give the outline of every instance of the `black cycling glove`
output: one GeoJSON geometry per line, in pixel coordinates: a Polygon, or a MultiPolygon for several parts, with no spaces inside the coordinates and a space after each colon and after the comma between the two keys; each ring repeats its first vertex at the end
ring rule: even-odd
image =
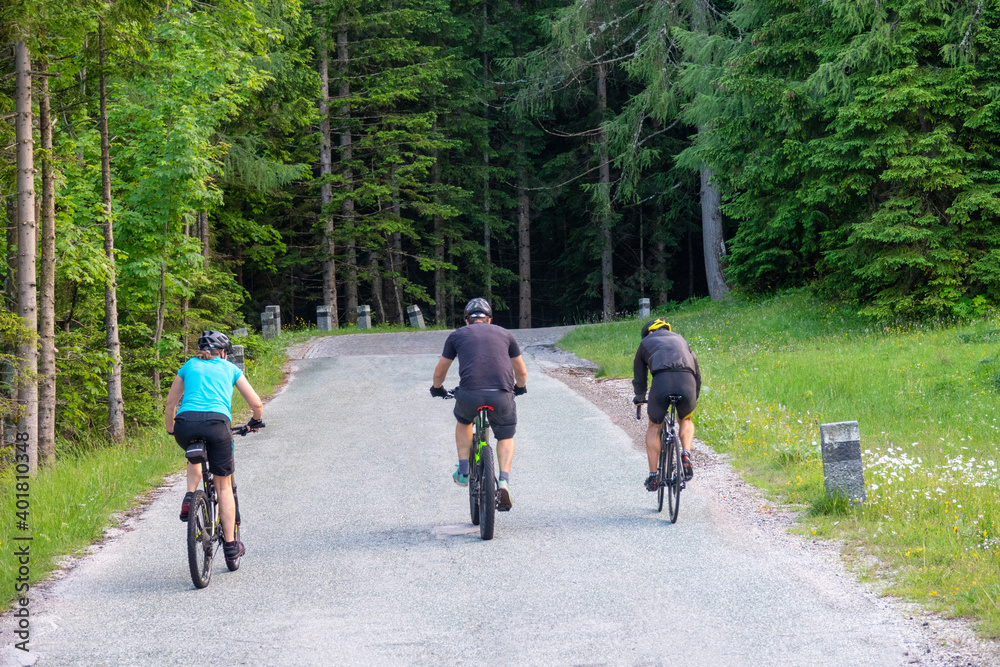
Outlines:
{"type": "Polygon", "coordinates": [[[527,390],[526,386],[519,386],[515,385],[513,392],[515,396],[520,396],[526,394],[527,390]]]}
{"type": "Polygon", "coordinates": [[[444,387],[436,387],[432,386],[430,389],[430,396],[435,397],[446,398],[448,393],[444,387]]]}
{"type": "Polygon", "coordinates": [[[252,430],[257,429],[264,428],[265,424],[262,420],[258,420],[254,418],[251,418],[246,425],[247,428],[252,430]]]}
{"type": "Polygon", "coordinates": [[[644,395],[637,395],[633,397],[633,404],[638,405],[646,403],[646,396],[644,395]]]}

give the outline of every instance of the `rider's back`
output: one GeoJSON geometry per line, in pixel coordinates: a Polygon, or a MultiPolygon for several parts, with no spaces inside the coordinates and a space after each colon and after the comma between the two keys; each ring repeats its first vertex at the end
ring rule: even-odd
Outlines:
{"type": "Polygon", "coordinates": [[[446,341],[442,356],[448,359],[459,359],[460,388],[468,390],[478,390],[491,389],[513,392],[515,383],[511,359],[520,356],[521,352],[512,334],[502,327],[492,324],[478,323],[464,326],[451,333],[446,341]]]}

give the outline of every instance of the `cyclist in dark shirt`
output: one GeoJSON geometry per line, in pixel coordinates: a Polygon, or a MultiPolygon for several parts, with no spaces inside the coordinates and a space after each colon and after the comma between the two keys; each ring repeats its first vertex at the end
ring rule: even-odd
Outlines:
{"type": "Polygon", "coordinates": [[[484,298],[474,298],[465,307],[465,320],[467,325],[451,333],[446,340],[442,354],[434,371],[430,395],[444,398],[448,392],[442,387],[454,358],[459,360],[460,386],[455,396],[456,442],[459,462],[452,479],[459,485],[467,486],[469,482],[469,460],[473,437],[473,422],[480,406],[493,407],[489,421],[497,441],[497,456],[500,470],[498,489],[501,507],[508,509],[512,506],[509,478],[514,450],[514,437],[516,425],[516,409],[513,396],[525,394],[527,370],[517,343],[508,331],[491,323],[492,309],[484,298]]]}
{"type": "Polygon", "coordinates": [[[684,396],[677,406],[680,440],[683,448],[682,457],[685,477],[688,481],[694,476],[690,458],[694,433],[693,414],[700,391],[701,379],[697,358],[684,338],[673,332],[670,325],[662,319],[654,319],[644,325],[641,332],[642,340],[635,356],[633,382],[635,396],[633,402],[638,405],[647,401],[647,373],[651,373],[653,378],[647,409],[648,425],[645,439],[650,473],[644,484],[648,491],[656,491],[656,472],[660,450],[660,436],[669,403],[667,396],[674,394],[684,396]]]}

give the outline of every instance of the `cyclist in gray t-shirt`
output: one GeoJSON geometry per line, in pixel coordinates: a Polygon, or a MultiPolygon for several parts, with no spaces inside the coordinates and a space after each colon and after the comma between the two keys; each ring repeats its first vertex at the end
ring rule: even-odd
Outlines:
{"type": "Polygon", "coordinates": [[[513,396],[525,393],[527,370],[517,343],[508,331],[491,323],[492,310],[489,304],[483,298],[474,298],[465,306],[466,325],[449,334],[433,375],[433,383],[429,393],[436,397],[445,397],[448,392],[442,387],[452,362],[458,357],[459,363],[460,385],[455,397],[456,441],[459,463],[452,477],[457,484],[467,486],[469,482],[469,460],[473,437],[473,422],[480,406],[487,405],[493,408],[490,418],[490,424],[497,439],[497,455],[500,471],[498,488],[501,506],[508,510],[512,505],[509,478],[514,450],[514,436],[516,425],[516,409],[513,396]]]}

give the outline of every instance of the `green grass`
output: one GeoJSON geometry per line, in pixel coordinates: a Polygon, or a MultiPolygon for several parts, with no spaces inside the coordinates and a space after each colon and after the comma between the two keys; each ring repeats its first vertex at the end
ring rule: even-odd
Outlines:
{"type": "MultiPolygon", "coordinates": [[[[704,388],[695,417],[699,436],[718,451],[726,452],[751,481],[781,501],[803,507],[802,532],[845,539],[851,553],[876,555],[891,583],[887,592],[916,600],[944,613],[974,618],[983,635],[1000,638],[1000,583],[995,575],[1000,565],[1000,503],[997,498],[1000,427],[1000,322],[995,317],[968,324],[948,322],[899,326],[875,326],[855,315],[855,308],[818,301],[800,291],[754,303],[735,297],[720,303],[699,300],[663,314],[699,355],[704,388]],[[859,509],[825,499],[819,443],[819,423],[856,420],[860,425],[868,502],[859,509]]],[[[599,364],[599,374],[629,378],[641,323],[630,321],[575,329],[559,345],[599,364]]]]}

